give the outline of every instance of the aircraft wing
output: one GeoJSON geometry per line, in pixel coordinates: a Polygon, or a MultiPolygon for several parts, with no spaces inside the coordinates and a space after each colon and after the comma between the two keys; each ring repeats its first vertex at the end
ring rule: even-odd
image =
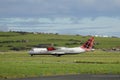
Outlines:
{"type": "Polygon", "coordinates": [[[54,51],[50,51],[48,52],[54,55],[55,54],[62,54],[60,55],[65,54],[65,52],[61,50],[55,50],[54,51]]]}
{"type": "Polygon", "coordinates": [[[61,50],[57,49],[59,50],[50,51],[49,53],[54,54],[59,54],[63,55],[69,53],[77,53],[72,50],[61,50]]]}

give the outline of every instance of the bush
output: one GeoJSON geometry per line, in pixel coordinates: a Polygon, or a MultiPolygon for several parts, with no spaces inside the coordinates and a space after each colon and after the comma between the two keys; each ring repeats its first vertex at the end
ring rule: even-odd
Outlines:
{"type": "Polygon", "coordinates": [[[26,50],[26,47],[12,47],[10,50],[20,51],[21,50],[26,50]]]}

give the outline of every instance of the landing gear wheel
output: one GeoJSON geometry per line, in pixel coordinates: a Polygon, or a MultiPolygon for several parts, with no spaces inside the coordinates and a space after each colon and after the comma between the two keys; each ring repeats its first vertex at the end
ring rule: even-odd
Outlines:
{"type": "Polygon", "coordinates": [[[33,56],[33,54],[30,55],[33,56]]]}
{"type": "Polygon", "coordinates": [[[61,56],[61,54],[57,54],[54,56],[59,57],[61,56]]]}

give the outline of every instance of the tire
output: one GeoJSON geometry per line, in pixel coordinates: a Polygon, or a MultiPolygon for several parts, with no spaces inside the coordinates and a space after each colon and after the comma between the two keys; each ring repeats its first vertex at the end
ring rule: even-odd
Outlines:
{"type": "Polygon", "coordinates": [[[33,54],[30,55],[33,56],[33,54]]]}
{"type": "Polygon", "coordinates": [[[59,57],[61,56],[61,54],[57,54],[54,56],[59,57]]]}

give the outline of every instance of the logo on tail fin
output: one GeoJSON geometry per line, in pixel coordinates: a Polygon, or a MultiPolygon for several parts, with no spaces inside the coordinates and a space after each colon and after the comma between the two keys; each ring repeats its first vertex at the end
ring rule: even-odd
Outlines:
{"type": "Polygon", "coordinates": [[[92,38],[88,39],[89,40],[80,47],[88,51],[92,49],[94,44],[94,37],[90,37],[92,38]]]}

